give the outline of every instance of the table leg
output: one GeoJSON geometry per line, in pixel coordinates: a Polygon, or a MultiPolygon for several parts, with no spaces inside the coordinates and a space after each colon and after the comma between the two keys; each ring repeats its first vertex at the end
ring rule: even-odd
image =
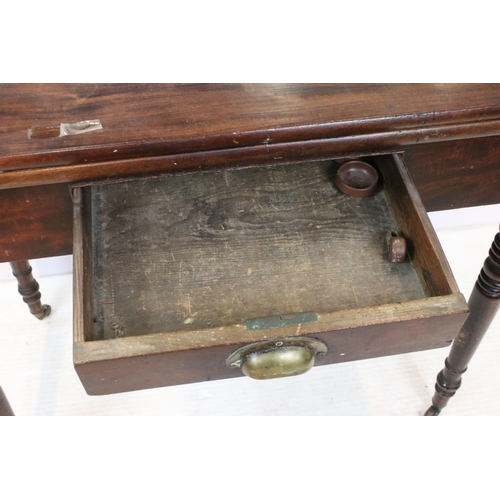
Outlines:
{"type": "Polygon", "coordinates": [[[0,416],[14,416],[14,414],[6,396],[3,390],[0,385],[0,416]]]}
{"type": "Polygon", "coordinates": [[[445,367],[438,375],[432,405],[426,412],[424,416],[437,416],[448,403],[449,398],[453,396],[461,385],[461,378],[493,319],[500,305],[500,232],[497,234],[469,299],[470,314],[454,341],[448,357],[445,361],[445,367]]]}
{"type": "Polygon", "coordinates": [[[30,312],[36,317],[41,320],[50,314],[52,308],[48,305],[42,305],[41,300],[41,295],[38,282],[33,278],[32,269],[28,261],[16,261],[10,263],[14,275],[18,282],[18,290],[22,297],[24,302],[28,305],[30,312]]]}

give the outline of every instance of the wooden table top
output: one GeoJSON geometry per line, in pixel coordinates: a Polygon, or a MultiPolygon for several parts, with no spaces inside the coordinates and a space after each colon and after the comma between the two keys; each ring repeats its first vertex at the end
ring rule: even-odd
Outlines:
{"type": "Polygon", "coordinates": [[[421,140],[448,140],[446,137],[500,135],[500,84],[6,84],[0,86],[0,167],[4,172],[13,169],[71,165],[82,163],[110,161],[122,159],[236,148],[329,138],[346,139],[355,136],[398,134],[391,142],[415,143],[421,140]],[[58,136],[59,124],[80,122],[88,120],[100,120],[103,129],[78,135],[58,136]],[[416,130],[423,132],[404,136],[406,132],[416,130]]]}
{"type": "Polygon", "coordinates": [[[74,184],[127,177],[155,175],[178,170],[192,170],[307,161],[400,152],[405,154],[404,161],[428,211],[500,203],[498,168],[500,153],[500,84],[1,84],[0,89],[0,200],[0,261],[27,259],[72,253],[72,204],[69,187],[74,184]],[[88,120],[100,120],[103,129],[77,135],[58,136],[61,123],[73,124],[88,120]]]}

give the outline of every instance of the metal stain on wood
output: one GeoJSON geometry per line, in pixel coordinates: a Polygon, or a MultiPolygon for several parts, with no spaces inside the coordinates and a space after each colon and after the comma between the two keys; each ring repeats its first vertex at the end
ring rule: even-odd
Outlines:
{"type": "Polygon", "coordinates": [[[318,315],[314,312],[306,312],[304,313],[286,314],[262,318],[258,318],[248,319],[245,324],[247,330],[259,330],[271,328],[275,328],[292,325],[300,325],[304,323],[314,323],[318,321],[318,315]]]}

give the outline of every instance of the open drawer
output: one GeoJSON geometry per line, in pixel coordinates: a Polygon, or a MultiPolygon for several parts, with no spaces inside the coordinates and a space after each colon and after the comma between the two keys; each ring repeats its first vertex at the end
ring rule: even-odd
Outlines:
{"type": "Polygon", "coordinates": [[[338,191],[334,179],[340,164],[333,160],[229,170],[183,173],[74,187],[74,365],[88,394],[104,394],[247,375],[260,379],[304,372],[314,364],[321,365],[448,346],[467,317],[467,305],[455,282],[434,231],[399,155],[386,155],[367,159],[378,171],[381,182],[376,194],[361,199],[338,191]],[[394,230],[406,239],[408,259],[400,263],[390,263],[385,249],[386,235],[394,230]]]}

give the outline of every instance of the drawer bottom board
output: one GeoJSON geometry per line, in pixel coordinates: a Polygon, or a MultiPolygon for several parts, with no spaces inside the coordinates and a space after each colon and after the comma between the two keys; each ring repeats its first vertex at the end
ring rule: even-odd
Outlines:
{"type": "Polygon", "coordinates": [[[226,326],[243,323],[249,319],[311,311],[319,313],[425,298],[424,291],[410,261],[399,264],[390,264],[384,252],[384,242],[387,232],[397,227],[382,190],[373,197],[355,198],[343,194],[335,187],[334,178],[338,165],[332,161],[218,172],[207,172],[92,187],[92,213],[95,323],[94,340],[226,326]]]}

